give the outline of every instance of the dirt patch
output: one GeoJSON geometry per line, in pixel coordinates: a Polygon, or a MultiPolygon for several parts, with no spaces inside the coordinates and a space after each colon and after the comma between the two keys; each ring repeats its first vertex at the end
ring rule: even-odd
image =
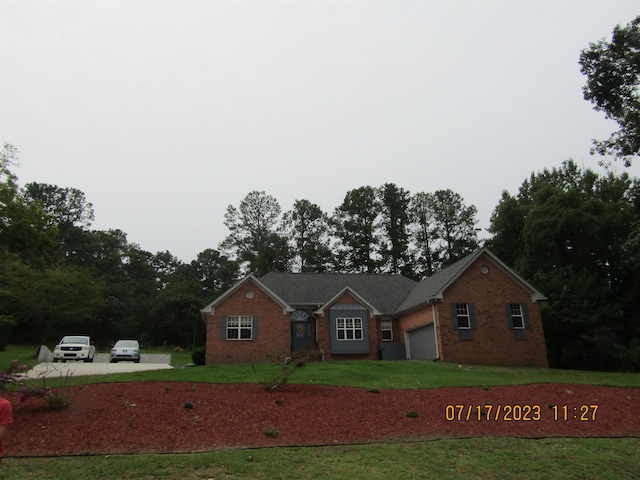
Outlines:
{"type": "Polygon", "coordinates": [[[574,437],[605,437],[640,436],[640,389],[551,384],[482,388],[470,387],[412,390],[381,390],[377,392],[359,388],[300,385],[288,385],[274,392],[266,392],[258,385],[140,382],[95,384],[70,388],[75,398],[69,408],[59,411],[50,410],[42,400],[32,399],[20,404],[17,394],[6,394],[14,409],[14,422],[4,442],[6,456],[37,456],[155,452],[191,452],[230,448],[277,446],[306,446],[418,439],[491,436],[534,438],[551,436],[574,437]]]}

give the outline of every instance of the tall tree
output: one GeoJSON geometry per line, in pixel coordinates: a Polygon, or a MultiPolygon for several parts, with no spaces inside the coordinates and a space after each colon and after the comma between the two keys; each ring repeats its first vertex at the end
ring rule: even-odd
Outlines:
{"type": "Polygon", "coordinates": [[[341,205],[335,209],[332,220],[335,235],[338,239],[337,249],[337,270],[355,273],[378,273],[381,260],[380,255],[381,246],[379,228],[379,215],[381,208],[375,189],[369,186],[365,186],[349,191],[346,195],[341,205]]]}
{"type": "Polygon", "coordinates": [[[435,220],[434,205],[435,200],[433,194],[429,193],[419,192],[412,197],[410,210],[412,219],[411,225],[412,231],[412,242],[414,253],[415,278],[421,279],[432,275],[440,269],[440,263],[437,251],[437,246],[440,236],[435,220]]]}
{"type": "Polygon", "coordinates": [[[383,270],[395,274],[413,275],[413,267],[409,252],[410,235],[409,231],[410,217],[410,192],[391,183],[387,183],[378,189],[379,200],[381,207],[381,217],[380,226],[384,236],[384,243],[382,247],[382,254],[383,270]]]}
{"type": "Polygon", "coordinates": [[[543,306],[543,318],[550,364],[557,367],[605,370],[640,369],[640,320],[636,306],[640,276],[633,262],[634,226],[639,220],[640,211],[635,202],[638,186],[625,174],[619,176],[610,172],[601,176],[590,170],[582,170],[572,161],[567,161],[559,168],[534,174],[523,183],[517,196],[504,195],[493,215],[491,231],[495,236],[487,242],[495,252],[511,250],[515,256],[513,265],[523,277],[533,282],[549,299],[543,306]]]}
{"type": "Polygon", "coordinates": [[[435,191],[433,197],[433,218],[437,231],[441,234],[442,242],[439,255],[443,265],[448,265],[477,249],[479,245],[476,226],[477,221],[476,217],[477,211],[476,206],[466,206],[461,195],[448,189],[435,191]]]}
{"type": "Polygon", "coordinates": [[[0,153],[0,246],[5,246],[9,251],[20,254],[23,260],[33,265],[43,266],[50,262],[56,247],[56,230],[49,225],[45,214],[40,204],[30,201],[19,188],[17,182],[17,177],[10,169],[17,164],[18,156],[17,148],[5,143],[0,153]]]}
{"type": "Polygon", "coordinates": [[[594,109],[605,113],[606,118],[614,120],[619,125],[619,130],[615,132],[606,140],[594,140],[594,152],[603,155],[611,154],[625,162],[628,167],[634,158],[640,154],[640,15],[625,26],[618,25],[614,28],[611,41],[601,40],[590,44],[580,55],[581,72],[588,78],[583,90],[584,98],[594,104],[594,109]]]}
{"type": "Polygon", "coordinates": [[[327,270],[331,263],[331,252],[329,242],[329,221],[327,216],[318,205],[312,203],[308,200],[295,200],[292,210],[285,213],[284,220],[287,236],[290,240],[290,248],[292,255],[292,264],[298,272],[322,272],[327,270]]]}
{"type": "Polygon", "coordinates": [[[86,200],[84,193],[75,188],[64,188],[48,184],[32,182],[24,186],[25,197],[28,202],[36,202],[40,204],[46,216],[48,226],[57,228],[58,244],[63,256],[67,257],[77,254],[77,250],[84,245],[84,234],[88,229],[94,219],[94,213],[92,204],[86,200]]]}
{"type": "Polygon", "coordinates": [[[229,230],[229,234],[220,245],[222,250],[229,253],[230,258],[235,259],[240,263],[245,272],[263,275],[271,271],[284,271],[288,270],[289,256],[286,240],[281,232],[281,208],[276,199],[262,191],[252,191],[240,203],[239,208],[229,205],[225,214],[224,224],[229,230]]]}
{"type": "Polygon", "coordinates": [[[212,249],[207,249],[197,254],[196,259],[180,268],[179,272],[190,278],[199,285],[199,289],[200,295],[204,303],[211,301],[216,296],[232,286],[239,277],[239,268],[237,263],[229,259],[219,251],[212,249]]]}

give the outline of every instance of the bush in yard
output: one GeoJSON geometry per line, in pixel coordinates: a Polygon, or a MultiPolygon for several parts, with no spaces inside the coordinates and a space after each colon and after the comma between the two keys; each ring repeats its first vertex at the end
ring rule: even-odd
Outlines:
{"type": "Polygon", "coordinates": [[[191,356],[193,363],[197,365],[205,365],[206,361],[206,348],[203,346],[199,346],[193,348],[191,356]]]}
{"type": "Polygon", "coordinates": [[[321,356],[320,352],[316,350],[307,350],[300,352],[294,352],[291,357],[288,357],[283,363],[280,370],[271,381],[262,384],[265,391],[272,391],[287,383],[289,376],[293,374],[295,370],[302,367],[307,362],[321,356]]]}
{"type": "Polygon", "coordinates": [[[47,402],[50,408],[57,410],[65,408],[71,403],[72,398],[67,389],[67,383],[71,373],[67,373],[62,387],[54,389],[46,385],[46,379],[47,371],[42,374],[38,380],[26,377],[23,373],[27,370],[27,366],[18,364],[17,360],[13,360],[5,371],[0,372],[0,390],[4,391],[8,389],[19,390],[20,403],[32,397],[41,398],[47,402]]]}

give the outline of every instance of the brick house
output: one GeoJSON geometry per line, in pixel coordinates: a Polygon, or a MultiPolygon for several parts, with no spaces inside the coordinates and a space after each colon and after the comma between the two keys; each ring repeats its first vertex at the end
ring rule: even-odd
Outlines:
{"type": "Polygon", "coordinates": [[[495,365],[548,367],[539,303],[546,298],[484,247],[420,283],[399,275],[340,274],[332,273],[270,273],[260,278],[248,275],[200,311],[207,327],[206,364],[276,361],[304,348],[316,348],[322,351],[324,360],[383,359],[437,359],[448,362],[495,365]]]}

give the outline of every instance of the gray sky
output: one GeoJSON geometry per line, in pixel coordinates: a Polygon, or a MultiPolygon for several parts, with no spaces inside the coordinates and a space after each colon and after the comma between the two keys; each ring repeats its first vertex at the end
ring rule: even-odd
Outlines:
{"type": "MultiPolygon", "coordinates": [[[[216,248],[228,233],[222,222],[227,205],[237,205],[250,191],[259,190],[275,197],[286,212],[296,199],[309,199],[331,214],[350,189],[393,183],[414,193],[450,188],[479,209],[478,226],[485,230],[503,189],[514,193],[531,172],[556,167],[569,157],[586,167],[598,168],[598,157],[590,156],[591,138],[605,138],[616,127],[582,98],[578,56],[593,41],[610,37],[614,26],[628,23],[640,13],[639,2],[605,1],[358,1],[58,1],[0,0],[1,58],[0,141],[14,144],[20,151],[20,167],[15,170],[21,185],[34,181],[81,189],[95,209],[94,229],[119,228],[144,249],[153,252],[168,250],[186,263],[206,248],[216,248]]],[[[628,172],[637,176],[638,162],[628,172]]]]}

